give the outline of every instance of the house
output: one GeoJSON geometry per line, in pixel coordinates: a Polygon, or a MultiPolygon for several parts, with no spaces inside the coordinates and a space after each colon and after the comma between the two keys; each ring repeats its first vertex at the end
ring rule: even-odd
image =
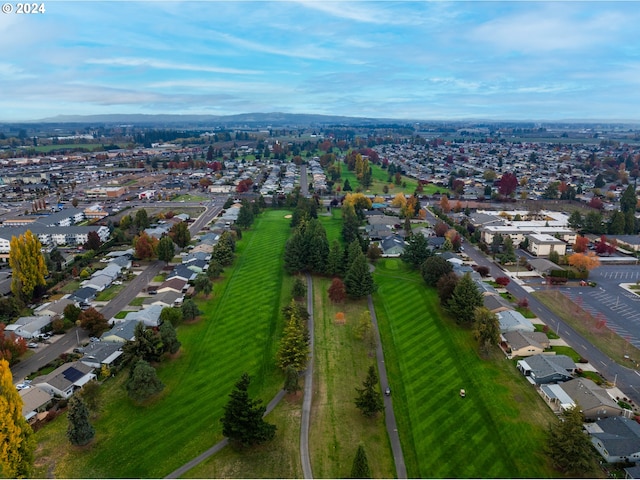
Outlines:
{"type": "Polygon", "coordinates": [[[21,317],[16,320],[16,322],[5,327],[5,332],[10,332],[25,339],[31,339],[37,337],[42,334],[51,323],[52,316],[33,316],[21,317]]]}
{"type": "Polygon", "coordinates": [[[498,294],[493,294],[489,293],[483,295],[483,306],[493,313],[496,313],[508,310],[514,310],[510,302],[498,294]]]}
{"type": "Polygon", "coordinates": [[[566,248],[567,244],[551,235],[545,233],[535,234],[537,233],[532,233],[525,236],[529,240],[528,251],[534,255],[539,256],[547,256],[552,252],[556,252],[561,256],[566,254],[566,248]]]}
{"type": "Polygon", "coordinates": [[[555,270],[559,270],[563,271],[565,269],[551,261],[547,259],[541,258],[537,258],[533,259],[530,259],[528,263],[539,273],[545,275],[549,275],[551,271],[555,270]]]}
{"type": "Polygon", "coordinates": [[[90,381],[96,378],[92,367],[86,365],[79,361],[64,364],[46,375],[34,378],[32,384],[54,396],[58,395],[64,398],[68,398],[78,389],[90,381]]]}
{"type": "Polygon", "coordinates": [[[156,290],[158,294],[163,292],[172,291],[176,292],[181,293],[185,292],[188,287],[188,282],[181,278],[174,277],[164,282],[159,286],[157,290],[156,290]]]}
{"type": "Polygon", "coordinates": [[[401,255],[404,251],[406,243],[402,238],[397,235],[391,235],[384,238],[380,241],[380,246],[382,250],[382,255],[386,257],[397,257],[401,255]]]}
{"type": "Polygon", "coordinates": [[[49,392],[37,386],[33,386],[19,391],[23,403],[22,408],[22,414],[28,422],[35,421],[37,414],[46,410],[50,404],[54,396],[49,392]]]}
{"type": "Polygon", "coordinates": [[[576,378],[563,384],[562,388],[567,394],[580,408],[586,420],[594,420],[614,416],[623,415],[624,409],[615,402],[605,389],[599,386],[591,380],[586,378],[576,378]]]}
{"type": "Polygon", "coordinates": [[[93,301],[98,293],[96,289],[89,287],[83,287],[75,291],[73,294],[71,294],[68,298],[77,303],[83,303],[88,304],[93,301]]]}
{"type": "Polygon", "coordinates": [[[518,357],[529,357],[535,355],[541,354],[551,346],[548,338],[545,333],[539,332],[526,332],[517,330],[515,331],[507,332],[502,335],[503,340],[510,352],[509,358],[518,357]]]}
{"type": "Polygon", "coordinates": [[[505,310],[497,313],[500,326],[500,332],[504,333],[517,330],[530,332],[534,332],[535,328],[532,322],[526,318],[520,313],[514,310],[505,310]]]}
{"type": "Polygon", "coordinates": [[[34,311],[34,313],[40,316],[61,317],[64,313],[64,309],[69,305],[74,303],[71,299],[67,298],[63,298],[52,302],[46,303],[38,307],[34,311]]]}
{"type": "Polygon", "coordinates": [[[517,367],[521,372],[531,383],[539,385],[543,384],[564,382],[572,379],[576,368],[574,361],[569,357],[565,355],[551,355],[539,354],[517,361],[517,367]]]}
{"type": "Polygon", "coordinates": [[[121,272],[123,270],[127,270],[131,269],[132,265],[132,259],[126,255],[122,255],[111,259],[108,263],[113,264],[119,267],[121,272]]]}
{"type": "Polygon", "coordinates": [[[100,276],[105,276],[109,277],[112,281],[118,278],[121,274],[122,268],[118,265],[110,261],[107,266],[102,269],[97,271],[92,274],[92,277],[102,275],[100,276]]]}
{"type": "Polygon", "coordinates": [[[176,306],[182,304],[184,297],[184,293],[171,290],[166,290],[154,296],[145,298],[143,301],[143,305],[159,305],[163,307],[171,307],[176,306]]]}
{"type": "Polygon", "coordinates": [[[88,287],[93,289],[97,292],[101,292],[110,286],[113,280],[110,276],[104,275],[96,275],[84,281],[80,284],[84,287],[88,287]]]}
{"type": "Polygon", "coordinates": [[[169,275],[168,274],[167,280],[175,278],[183,279],[186,283],[195,279],[198,274],[184,265],[180,264],[176,265],[169,275]]]}
{"type": "Polygon", "coordinates": [[[100,341],[98,342],[93,342],[82,348],[83,357],[79,360],[83,363],[89,366],[97,369],[102,367],[103,365],[110,366],[124,353],[121,349],[122,343],[118,342],[100,341]]]}
{"type": "Polygon", "coordinates": [[[147,327],[157,327],[161,324],[160,315],[162,311],[166,307],[162,305],[152,305],[141,310],[134,312],[129,312],[125,317],[124,321],[134,320],[138,322],[143,323],[147,327]]]}
{"type": "Polygon", "coordinates": [[[135,339],[135,329],[138,322],[137,320],[124,320],[116,323],[110,330],[103,333],[100,338],[100,342],[113,342],[122,344],[135,339]]]}
{"type": "Polygon", "coordinates": [[[184,261],[181,263],[189,269],[193,271],[197,274],[203,273],[206,269],[208,266],[207,262],[205,260],[193,259],[186,262],[184,261]]]}
{"type": "Polygon", "coordinates": [[[594,423],[586,425],[586,429],[595,448],[608,463],[635,463],[640,462],[640,424],[630,419],[620,416],[605,418],[594,423]]]}

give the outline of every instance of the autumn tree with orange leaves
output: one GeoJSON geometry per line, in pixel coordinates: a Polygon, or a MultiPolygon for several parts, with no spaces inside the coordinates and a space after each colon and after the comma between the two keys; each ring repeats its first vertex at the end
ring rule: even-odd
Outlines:
{"type": "Polygon", "coordinates": [[[600,262],[598,258],[594,252],[588,252],[587,254],[579,253],[575,253],[568,257],[568,263],[580,271],[590,271],[599,266],[600,262]]]}

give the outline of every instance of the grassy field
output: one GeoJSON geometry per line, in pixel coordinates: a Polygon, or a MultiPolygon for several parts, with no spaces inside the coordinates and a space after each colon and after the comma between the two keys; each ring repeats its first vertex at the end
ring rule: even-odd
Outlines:
{"type": "Polygon", "coordinates": [[[559,475],[550,468],[542,451],[545,429],[554,416],[534,390],[497,351],[488,359],[481,359],[477,352],[477,345],[470,332],[455,325],[440,308],[435,290],[427,289],[417,273],[411,272],[397,259],[380,260],[374,276],[379,288],[374,297],[385,353],[385,361],[394,398],[394,405],[409,477],[438,478],[547,478],[559,475]],[[463,399],[458,395],[461,388],[466,389],[467,396],[463,399]]]}
{"type": "Polygon", "coordinates": [[[395,478],[395,469],[385,426],[383,413],[372,419],[365,418],[354,405],[355,387],[361,387],[370,365],[375,364],[375,356],[362,340],[355,338],[354,329],[362,312],[367,310],[366,300],[353,301],[340,305],[335,305],[330,302],[327,291],[331,281],[325,278],[314,278],[315,355],[314,372],[314,397],[312,409],[310,435],[310,454],[314,478],[348,478],[358,444],[362,443],[367,454],[373,478],[395,478]],[[346,324],[337,324],[334,319],[337,312],[344,312],[346,324]]]}
{"type": "MultiPolygon", "coordinates": [[[[225,278],[214,286],[214,295],[200,308],[205,312],[198,323],[179,326],[178,336],[183,345],[179,358],[158,365],[158,374],[167,387],[159,397],[143,407],[129,401],[123,390],[126,372],[105,384],[102,390],[104,410],[94,423],[97,433],[94,443],[83,449],[70,448],[66,439],[57,437],[57,448],[44,443],[40,449],[56,451],[51,460],[56,465],[44,464],[36,475],[43,478],[51,471],[58,478],[161,478],[222,439],[219,420],[233,385],[245,370],[253,377],[250,394],[269,401],[282,386],[282,376],[273,364],[281,320],[280,310],[283,293],[282,253],[288,233],[283,211],[269,211],[256,221],[255,229],[247,232],[238,244],[238,257],[233,269],[225,272],[225,278]]],[[[66,418],[60,417],[56,423],[66,423],[66,418]]],[[[48,434],[39,434],[37,438],[42,439],[48,434]]]]}
{"type": "Polygon", "coordinates": [[[109,301],[119,294],[125,287],[124,285],[112,285],[98,294],[96,297],[96,301],[109,301]]]}
{"type": "Polygon", "coordinates": [[[568,297],[554,290],[538,291],[532,294],[555,314],[601,351],[621,365],[631,365],[629,360],[625,359],[623,355],[628,355],[634,360],[640,359],[640,350],[635,347],[622,337],[606,327],[598,328],[598,319],[575,303],[568,297]]]}
{"type": "Polygon", "coordinates": [[[333,240],[338,240],[341,244],[343,243],[342,236],[342,212],[340,208],[333,208],[330,215],[318,215],[318,218],[325,229],[327,236],[330,245],[333,240]]]}

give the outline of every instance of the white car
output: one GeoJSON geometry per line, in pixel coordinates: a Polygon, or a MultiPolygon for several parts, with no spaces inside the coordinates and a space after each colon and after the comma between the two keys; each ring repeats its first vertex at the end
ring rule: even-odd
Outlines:
{"type": "Polygon", "coordinates": [[[33,342],[29,342],[27,345],[28,348],[38,348],[38,343],[33,342]]]}

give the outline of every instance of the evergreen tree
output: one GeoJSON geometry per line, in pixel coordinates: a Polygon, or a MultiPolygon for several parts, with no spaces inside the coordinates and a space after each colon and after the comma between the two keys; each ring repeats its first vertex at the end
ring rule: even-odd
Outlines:
{"type": "Polygon", "coordinates": [[[125,343],[123,347],[125,362],[134,361],[141,359],[151,362],[159,361],[164,351],[164,347],[159,333],[153,329],[145,327],[144,323],[139,323],[135,326],[134,333],[134,339],[125,343]]]}
{"type": "Polygon", "coordinates": [[[266,408],[260,400],[252,400],[248,394],[248,389],[250,382],[250,378],[248,374],[244,373],[236,384],[234,389],[229,396],[231,400],[225,405],[223,415],[220,421],[223,426],[223,434],[230,439],[230,443],[243,447],[262,443],[271,439],[275,436],[276,426],[265,422],[263,418],[266,408]]]}
{"type": "Polygon", "coordinates": [[[292,297],[296,298],[297,299],[303,298],[307,293],[307,288],[306,283],[301,280],[300,278],[296,278],[293,285],[292,290],[292,297]]]}
{"type": "Polygon", "coordinates": [[[211,292],[213,286],[211,281],[206,274],[200,274],[195,277],[194,283],[194,290],[196,294],[202,293],[207,297],[211,292]]]}
{"type": "Polygon", "coordinates": [[[561,420],[553,422],[547,430],[547,439],[546,450],[552,461],[554,468],[567,475],[592,477],[591,473],[596,471],[595,452],[588,435],[583,430],[583,415],[578,406],[563,411],[561,420]]]}
{"type": "Polygon", "coordinates": [[[296,371],[301,371],[305,369],[307,364],[310,348],[309,343],[310,339],[304,323],[295,310],[295,302],[293,299],[290,304],[291,308],[289,318],[284,328],[283,336],[277,354],[277,360],[278,366],[284,370],[290,366],[296,369],[296,371]]]}
{"type": "Polygon", "coordinates": [[[89,411],[83,400],[77,395],[73,395],[70,399],[68,405],[68,426],[66,434],[68,439],[73,445],[82,446],[87,444],[95,437],[95,430],[89,421],[89,411]]]}
{"type": "Polygon", "coordinates": [[[175,246],[173,240],[168,236],[164,236],[159,241],[157,249],[158,259],[163,261],[168,264],[173,258],[175,253],[175,246]]]}
{"type": "Polygon", "coordinates": [[[228,243],[219,241],[213,248],[212,253],[212,260],[217,262],[223,266],[228,266],[232,264],[234,260],[234,254],[233,250],[228,243]]]}
{"type": "Polygon", "coordinates": [[[235,224],[241,228],[248,229],[252,224],[254,220],[254,215],[253,210],[250,204],[247,200],[243,200],[242,205],[238,213],[238,216],[235,224]]]}
{"type": "Polygon", "coordinates": [[[620,209],[624,214],[630,211],[635,213],[638,200],[637,196],[635,192],[635,188],[633,185],[629,185],[622,194],[620,198],[620,209]]]}
{"type": "Polygon", "coordinates": [[[609,234],[614,235],[621,235],[625,233],[625,214],[620,211],[615,211],[610,218],[607,229],[609,234]]]}
{"type": "Polygon", "coordinates": [[[436,283],[436,287],[441,305],[446,306],[453,293],[458,282],[460,278],[452,271],[448,273],[443,275],[442,275],[436,283]]]}
{"type": "Polygon", "coordinates": [[[361,250],[353,261],[345,277],[345,281],[344,281],[346,292],[351,298],[359,298],[367,296],[375,291],[375,284],[365,257],[361,250]]]}
{"type": "Polygon", "coordinates": [[[349,478],[355,479],[372,478],[367,456],[365,451],[363,445],[359,445],[354,460],[351,471],[351,474],[349,478]]]}
{"type": "MultiPolygon", "coordinates": [[[[178,340],[176,330],[171,322],[164,322],[159,326],[159,331],[162,342],[165,352],[172,354],[177,353],[182,343],[178,340]]],[[[172,309],[180,313],[180,317],[182,317],[180,310],[172,309]]]]}
{"type": "Polygon", "coordinates": [[[31,475],[35,446],[32,428],[27,424],[22,412],[23,402],[22,398],[14,386],[11,372],[8,361],[0,358],[0,437],[2,448],[0,448],[0,475],[5,478],[27,478],[31,475]]]}
{"type": "Polygon", "coordinates": [[[297,370],[293,366],[289,365],[285,370],[285,378],[284,389],[287,393],[291,394],[295,393],[301,389],[299,382],[299,374],[297,370]]]}
{"type": "Polygon", "coordinates": [[[410,236],[405,247],[404,251],[401,255],[401,259],[415,269],[419,269],[426,259],[433,255],[432,251],[428,247],[428,242],[425,236],[421,232],[410,236]]]}
{"type": "Polygon", "coordinates": [[[326,274],[332,276],[338,276],[342,274],[343,260],[343,252],[341,246],[337,240],[333,240],[331,244],[327,258],[326,269],[326,274]]]}
{"type": "Polygon", "coordinates": [[[584,223],[584,219],[582,215],[579,210],[574,210],[570,215],[568,221],[568,225],[573,229],[578,231],[582,229],[584,223]]]}
{"type": "Polygon", "coordinates": [[[483,305],[483,299],[482,295],[473,281],[469,273],[466,273],[460,280],[456,286],[448,304],[448,308],[457,322],[465,324],[470,324],[474,321],[476,308],[483,305]]]}
{"type": "Polygon", "coordinates": [[[360,221],[357,216],[353,205],[347,205],[342,208],[343,220],[342,235],[343,239],[346,244],[350,244],[354,240],[359,240],[360,235],[359,230],[360,221]]]}
{"type": "Polygon", "coordinates": [[[216,260],[211,260],[208,267],[206,271],[206,274],[210,280],[213,280],[219,278],[223,271],[223,266],[216,260]]]}
{"type": "Polygon", "coordinates": [[[150,224],[150,220],[147,211],[143,208],[138,210],[137,210],[134,218],[133,223],[137,230],[139,232],[147,228],[149,228],[150,224]]]}
{"type": "Polygon", "coordinates": [[[356,388],[358,394],[355,400],[355,404],[365,417],[373,417],[385,407],[381,393],[377,390],[378,382],[377,374],[374,366],[373,365],[369,367],[366,379],[363,383],[363,389],[356,388]]]}
{"type": "Polygon", "coordinates": [[[638,229],[636,224],[635,211],[633,210],[628,210],[625,214],[625,229],[624,233],[632,235],[637,233],[638,229]]]}
{"type": "Polygon", "coordinates": [[[284,260],[284,268],[287,273],[292,274],[303,271],[304,269],[304,260],[305,248],[303,236],[297,229],[287,241],[285,245],[284,260]]]}
{"type": "Polygon", "coordinates": [[[129,397],[136,402],[141,403],[164,390],[164,385],[158,377],[155,369],[146,361],[141,359],[136,362],[134,367],[126,384],[126,389],[129,397]]]}
{"type": "Polygon", "coordinates": [[[421,273],[424,280],[428,286],[434,287],[441,277],[453,271],[453,267],[451,263],[446,260],[439,255],[435,255],[427,258],[423,263],[421,267],[421,273]]]}

